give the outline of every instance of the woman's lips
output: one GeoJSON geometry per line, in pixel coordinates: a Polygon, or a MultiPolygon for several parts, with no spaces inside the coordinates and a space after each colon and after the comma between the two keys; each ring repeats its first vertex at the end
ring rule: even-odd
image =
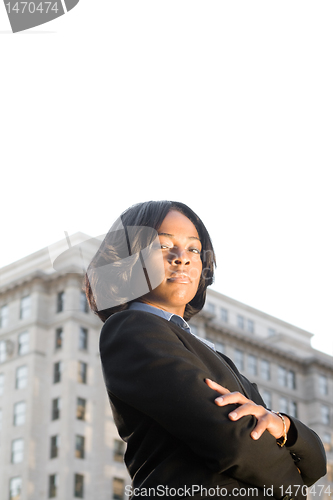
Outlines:
{"type": "Polygon", "coordinates": [[[179,283],[190,283],[191,281],[190,277],[188,275],[184,274],[173,274],[169,279],[168,277],[168,281],[179,283]]]}

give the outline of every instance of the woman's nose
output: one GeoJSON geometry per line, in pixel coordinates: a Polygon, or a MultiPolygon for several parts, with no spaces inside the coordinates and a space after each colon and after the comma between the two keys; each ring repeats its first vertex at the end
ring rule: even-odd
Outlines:
{"type": "Polygon", "coordinates": [[[176,265],[185,265],[190,263],[190,259],[185,249],[175,249],[173,248],[170,253],[169,258],[170,262],[176,265]]]}

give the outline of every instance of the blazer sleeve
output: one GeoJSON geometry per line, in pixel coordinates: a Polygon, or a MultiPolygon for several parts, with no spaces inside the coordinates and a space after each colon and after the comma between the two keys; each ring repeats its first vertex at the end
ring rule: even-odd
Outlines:
{"type": "Polygon", "coordinates": [[[296,418],[288,416],[291,422],[295,434],[295,438],[292,444],[289,445],[287,440],[286,448],[288,449],[301,473],[305,485],[310,486],[315,483],[318,479],[326,474],[326,454],[321,440],[317,434],[296,418]]]}
{"type": "MultiPolygon", "coordinates": [[[[187,445],[192,451],[203,459],[209,468],[220,473],[225,472],[234,478],[262,489],[264,485],[273,487],[274,496],[278,499],[289,486],[304,484],[302,479],[287,448],[278,446],[273,436],[266,431],[257,442],[249,436],[256,424],[255,416],[247,416],[235,422],[229,419],[228,415],[237,405],[219,407],[213,402],[217,394],[205,384],[205,378],[212,378],[222,385],[226,383],[222,362],[219,378],[202,359],[186,347],[166,321],[147,313],[118,313],[118,318],[108,320],[102,330],[100,345],[101,358],[105,381],[108,391],[124,402],[155,421],[171,434],[187,445]]],[[[317,446],[312,451],[312,463],[321,459],[317,446]]]]}

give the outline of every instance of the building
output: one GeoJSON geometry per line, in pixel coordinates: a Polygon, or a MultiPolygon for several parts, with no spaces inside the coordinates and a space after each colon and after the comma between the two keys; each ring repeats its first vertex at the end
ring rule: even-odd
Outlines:
{"type": "MultiPolygon", "coordinates": [[[[123,461],[124,445],[118,437],[107,398],[100,367],[98,344],[101,320],[89,311],[82,288],[82,268],[96,251],[96,243],[80,232],[69,239],[34,253],[0,270],[0,500],[43,500],[48,498],[104,500],[125,498],[124,489],[129,480],[123,461]],[[87,239],[84,253],[77,252],[76,245],[87,239]]],[[[319,483],[333,490],[332,420],[333,416],[333,358],[311,348],[311,334],[214,291],[208,291],[206,307],[191,322],[194,333],[215,342],[217,348],[231,357],[248,378],[257,383],[268,406],[298,417],[316,431],[324,441],[329,461],[329,473],[319,483]]],[[[321,498],[328,498],[324,488],[321,498]]]]}
{"type": "Polygon", "coordinates": [[[214,291],[210,289],[203,311],[193,318],[190,323],[193,332],[215,343],[218,350],[232,359],[240,371],[250,380],[256,383],[267,407],[296,417],[314,430],[321,438],[327,453],[328,465],[328,472],[308,494],[329,500],[332,496],[333,488],[333,357],[312,348],[311,343],[312,334],[214,291]]]}

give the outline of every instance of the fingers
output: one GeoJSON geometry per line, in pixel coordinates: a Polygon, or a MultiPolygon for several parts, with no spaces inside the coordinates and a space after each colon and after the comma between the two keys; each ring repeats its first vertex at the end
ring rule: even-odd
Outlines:
{"type": "Polygon", "coordinates": [[[251,401],[244,404],[238,407],[229,414],[229,418],[234,421],[238,420],[243,417],[248,415],[252,415],[256,417],[256,418],[260,418],[262,414],[260,407],[251,401]]]}
{"type": "Polygon", "coordinates": [[[269,423],[268,420],[269,420],[266,415],[265,415],[260,418],[259,418],[256,426],[251,433],[251,437],[256,440],[258,440],[262,435],[267,428],[269,423]]]}
{"type": "Polygon", "coordinates": [[[227,394],[231,392],[226,388],[215,382],[210,379],[206,378],[205,381],[208,386],[212,389],[220,393],[221,394],[227,394]]]}
{"type": "Polygon", "coordinates": [[[252,402],[239,392],[232,392],[234,393],[227,392],[229,393],[224,393],[223,396],[220,396],[215,399],[215,403],[219,406],[224,406],[230,404],[238,404],[243,405],[247,403],[252,403],[252,402]]]}
{"type": "Polygon", "coordinates": [[[270,418],[267,412],[262,406],[258,405],[251,401],[242,405],[237,408],[231,412],[228,416],[231,420],[236,421],[240,419],[245,416],[254,416],[257,420],[257,424],[251,433],[251,437],[256,440],[260,438],[266,429],[268,429],[270,422],[270,418]]]}
{"type": "Polygon", "coordinates": [[[251,437],[256,440],[260,438],[264,432],[266,430],[276,438],[278,438],[276,427],[276,423],[271,421],[274,420],[274,416],[263,407],[254,403],[254,402],[248,400],[248,402],[238,407],[230,413],[228,416],[231,420],[236,421],[240,419],[245,416],[253,416],[257,418],[257,423],[255,427],[251,433],[251,437]]]}
{"type": "Polygon", "coordinates": [[[238,392],[231,393],[228,389],[215,382],[210,379],[206,378],[205,381],[208,386],[212,389],[223,395],[215,398],[215,403],[219,406],[223,406],[229,404],[243,404],[249,401],[245,396],[238,392]]]}
{"type": "Polygon", "coordinates": [[[230,412],[228,416],[231,421],[236,421],[245,416],[250,415],[256,417],[257,421],[257,424],[251,433],[251,437],[256,440],[258,440],[266,430],[276,438],[280,436],[278,436],[281,425],[281,421],[279,417],[271,413],[262,406],[258,405],[239,392],[231,392],[226,388],[208,378],[204,380],[210,388],[221,394],[214,401],[217,406],[226,406],[230,404],[240,405],[230,412]]]}

